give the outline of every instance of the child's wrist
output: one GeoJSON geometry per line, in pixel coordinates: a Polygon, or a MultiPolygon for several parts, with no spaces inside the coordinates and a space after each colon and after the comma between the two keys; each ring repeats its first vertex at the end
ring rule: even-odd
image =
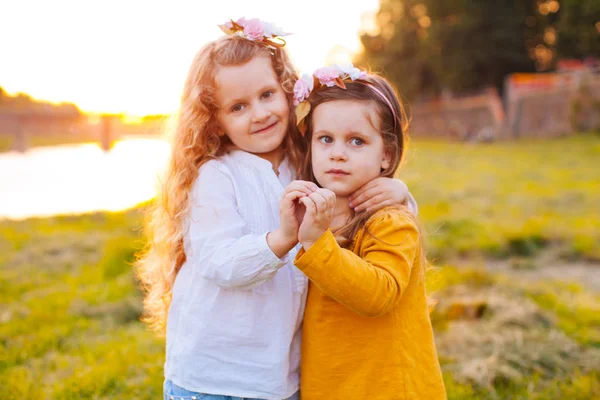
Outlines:
{"type": "Polygon", "coordinates": [[[301,244],[305,251],[306,251],[317,241],[326,233],[328,229],[324,229],[318,236],[310,235],[314,237],[303,239],[299,239],[300,244],[301,244]]]}
{"type": "Polygon", "coordinates": [[[304,241],[300,242],[302,246],[305,251],[308,251],[310,247],[314,244],[314,241],[304,241]]]}
{"type": "Polygon", "coordinates": [[[285,234],[281,229],[276,229],[276,230],[269,232],[266,239],[269,246],[275,255],[281,258],[291,250],[298,242],[297,237],[290,236],[285,234]]]}
{"type": "Polygon", "coordinates": [[[291,248],[293,248],[298,242],[297,232],[293,232],[293,233],[286,232],[280,228],[278,230],[280,233],[282,242],[291,248]]]}

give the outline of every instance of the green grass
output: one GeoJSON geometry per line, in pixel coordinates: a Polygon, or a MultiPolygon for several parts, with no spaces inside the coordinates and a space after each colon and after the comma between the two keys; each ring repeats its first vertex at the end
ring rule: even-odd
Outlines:
{"type": "Polygon", "coordinates": [[[531,285],[500,275],[492,275],[480,268],[459,268],[447,266],[431,269],[428,274],[428,288],[430,295],[439,301],[431,315],[449,399],[590,399],[600,395],[600,351],[598,343],[600,332],[600,295],[584,290],[580,285],[557,282],[542,282],[531,285]],[[476,316],[468,310],[472,307],[482,307],[484,312],[476,316]]]}
{"type": "MultiPolygon", "coordinates": [[[[560,260],[598,260],[600,230],[597,205],[600,201],[597,171],[600,142],[596,137],[584,136],[541,142],[523,142],[482,145],[415,141],[411,146],[406,167],[400,172],[418,201],[426,232],[430,258],[438,266],[428,271],[428,290],[438,302],[432,317],[449,399],[600,399],[600,355],[600,295],[577,284],[543,280],[535,281],[514,279],[521,270],[515,268],[510,276],[491,274],[478,263],[486,257],[518,257],[522,265],[536,265],[536,255],[552,250],[560,260]],[[474,369],[473,365],[486,365],[486,370],[474,369]],[[458,260],[473,267],[457,266],[458,260]]],[[[141,213],[137,210],[118,212],[0,222],[0,399],[108,399],[123,398],[152,399],[161,397],[164,342],[140,324],[141,297],[130,266],[134,253],[143,246],[139,236],[141,213]]]]}
{"type": "Polygon", "coordinates": [[[134,280],[130,263],[133,259],[133,253],[142,246],[137,236],[142,217],[136,210],[123,213],[100,213],[74,217],[70,216],[0,223],[0,265],[0,385],[3,389],[2,399],[44,398],[59,399],[82,398],[157,398],[160,389],[163,358],[163,343],[138,322],[141,311],[141,295],[134,280]]]}
{"type": "Polygon", "coordinates": [[[420,215],[425,225],[431,257],[444,260],[481,253],[486,256],[505,257],[512,255],[533,256],[547,247],[560,248],[561,257],[568,259],[581,259],[600,261],[600,185],[598,181],[598,161],[600,157],[600,138],[596,135],[583,135],[546,141],[520,141],[478,145],[414,140],[410,145],[405,164],[398,174],[408,185],[419,204],[420,215]]]}
{"type": "Polygon", "coordinates": [[[487,390],[469,385],[461,384],[454,381],[450,374],[445,374],[444,379],[449,400],[544,400],[555,399],[588,400],[597,398],[600,394],[600,377],[597,372],[587,374],[575,374],[567,378],[559,378],[541,383],[539,378],[535,377],[531,377],[530,382],[526,385],[518,385],[510,384],[493,390],[487,390]]]}
{"type": "Polygon", "coordinates": [[[600,349],[600,295],[583,290],[580,286],[572,283],[567,285],[561,282],[541,282],[543,283],[530,284],[527,289],[527,294],[541,307],[552,312],[556,315],[559,327],[566,333],[584,345],[590,345],[600,349]]]}

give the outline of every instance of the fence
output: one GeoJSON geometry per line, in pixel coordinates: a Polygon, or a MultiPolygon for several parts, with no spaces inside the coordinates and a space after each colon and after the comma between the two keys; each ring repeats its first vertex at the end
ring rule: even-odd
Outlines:
{"type": "Polygon", "coordinates": [[[547,87],[535,87],[525,90],[514,91],[507,90],[503,102],[495,89],[489,89],[478,95],[466,97],[450,98],[432,102],[414,104],[410,107],[411,121],[411,134],[416,137],[438,137],[462,140],[481,140],[510,139],[522,137],[539,137],[547,138],[574,133],[581,130],[592,130],[600,128],[600,71],[591,71],[576,78],[569,76],[562,77],[554,85],[547,87]]]}

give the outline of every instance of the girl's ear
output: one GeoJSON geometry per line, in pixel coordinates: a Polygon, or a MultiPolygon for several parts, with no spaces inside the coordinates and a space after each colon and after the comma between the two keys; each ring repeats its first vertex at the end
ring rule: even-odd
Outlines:
{"type": "Polygon", "coordinates": [[[391,151],[387,150],[384,150],[384,153],[381,164],[381,169],[384,170],[389,168],[391,164],[392,154],[391,156],[391,151]]]}

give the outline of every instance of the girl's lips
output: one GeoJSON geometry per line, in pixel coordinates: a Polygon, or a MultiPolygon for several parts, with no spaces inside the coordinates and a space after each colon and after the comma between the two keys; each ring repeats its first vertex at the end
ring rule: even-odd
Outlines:
{"type": "Polygon", "coordinates": [[[329,170],[325,173],[329,174],[338,175],[349,175],[349,173],[345,171],[336,169],[331,169],[333,170],[329,170]]]}
{"type": "Polygon", "coordinates": [[[273,128],[273,127],[277,125],[278,122],[274,122],[274,123],[264,128],[253,132],[253,134],[259,134],[264,133],[268,131],[273,128]]]}

